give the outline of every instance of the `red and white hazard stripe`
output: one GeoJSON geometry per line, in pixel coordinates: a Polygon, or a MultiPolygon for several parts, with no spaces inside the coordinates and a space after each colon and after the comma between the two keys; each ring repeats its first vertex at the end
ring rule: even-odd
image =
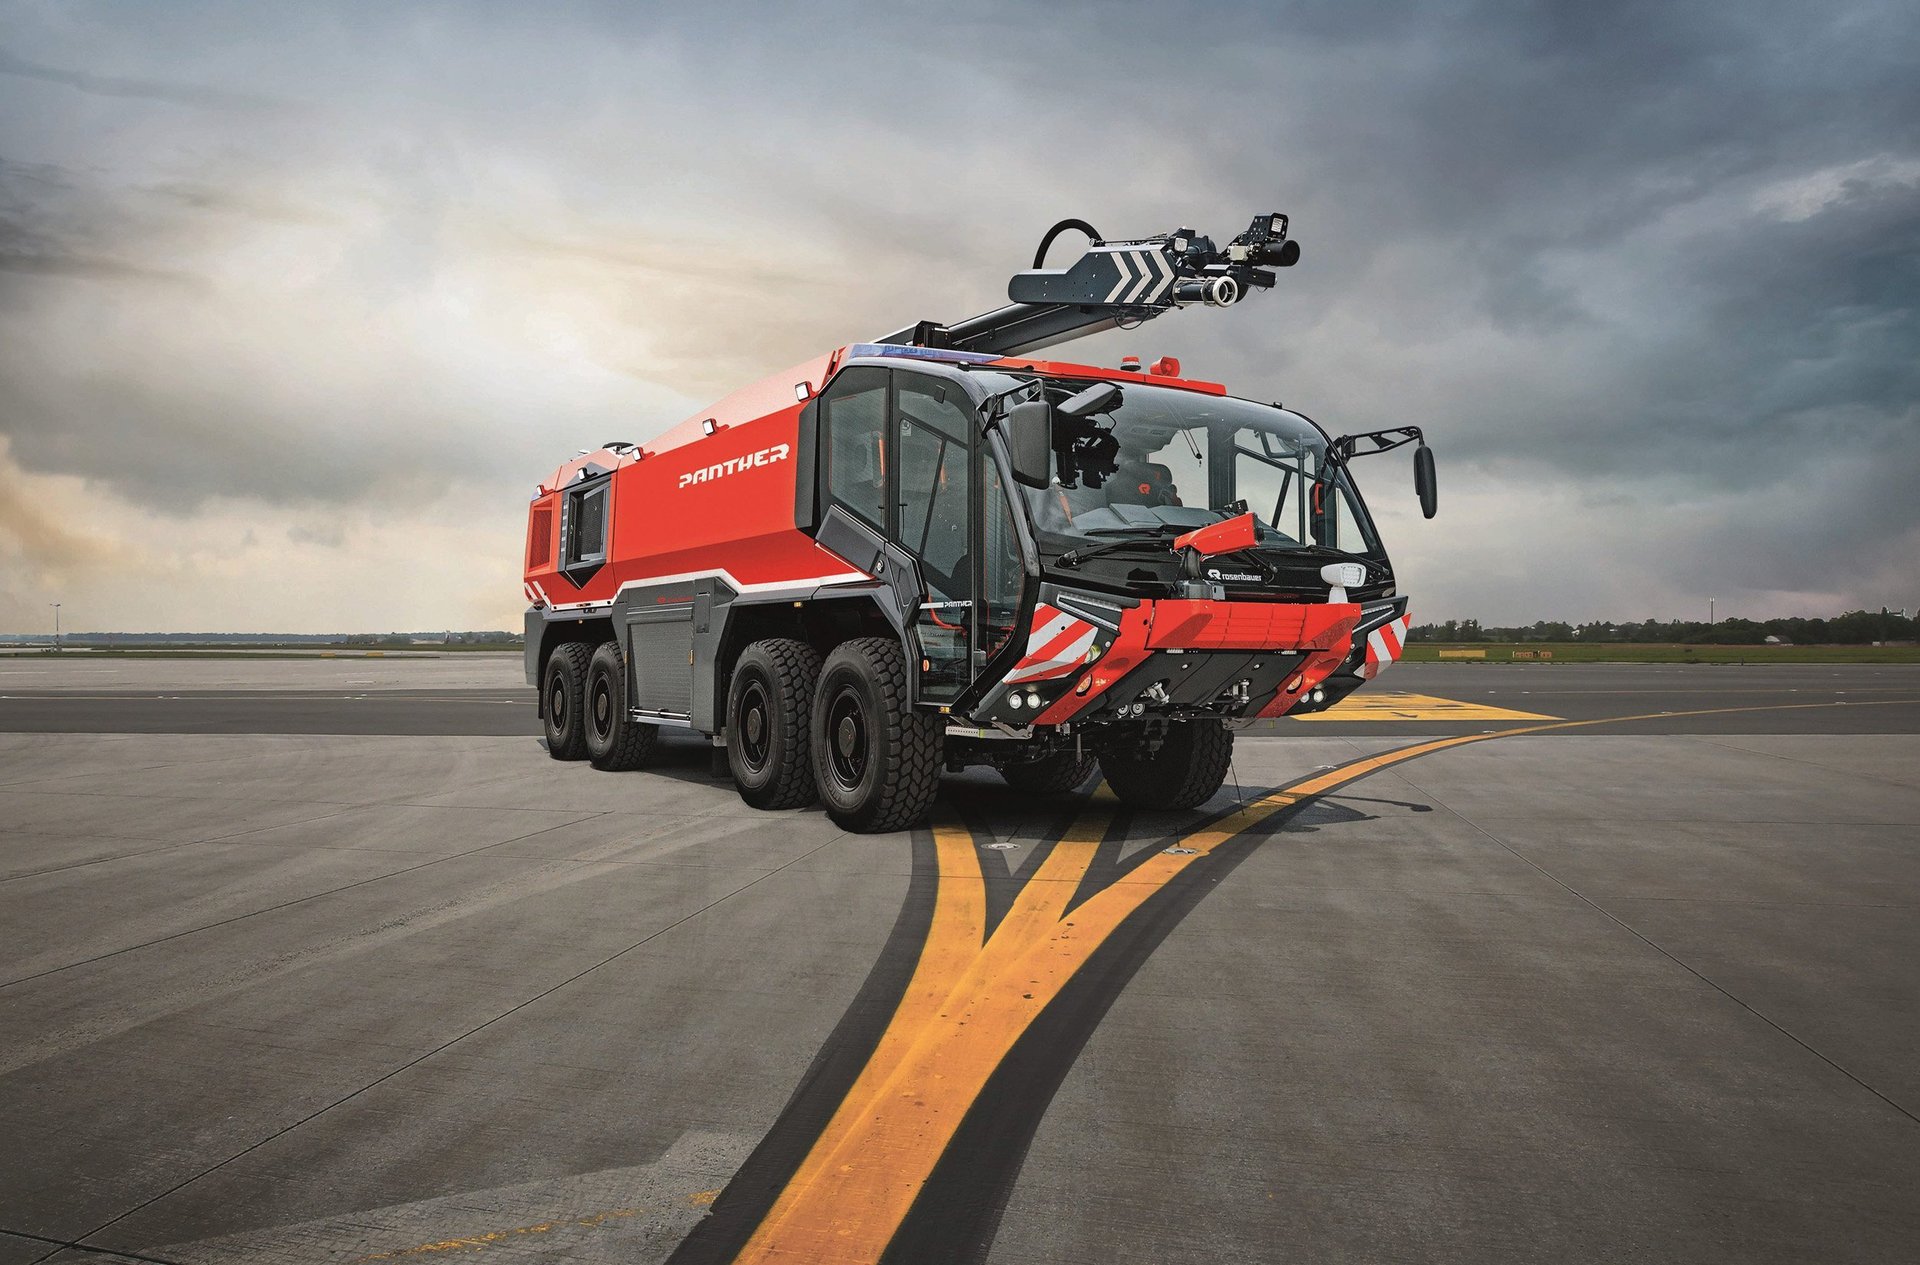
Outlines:
{"type": "Polygon", "coordinates": [[[1365,661],[1358,669],[1357,675],[1364,679],[1372,679],[1392,665],[1401,655],[1410,625],[1410,613],[1371,631],[1367,634],[1365,661]]]}
{"type": "Polygon", "coordinates": [[[1037,607],[1025,654],[1005,679],[1008,684],[1055,678],[1067,675],[1081,665],[1099,630],[1092,624],[1041,602],[1037,607]]]}

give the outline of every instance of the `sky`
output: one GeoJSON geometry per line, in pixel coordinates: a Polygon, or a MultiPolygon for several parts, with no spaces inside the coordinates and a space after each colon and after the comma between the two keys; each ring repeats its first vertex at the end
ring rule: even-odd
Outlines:
{"type": "Polygon", "coordinates": [[[525,505],[536,482],[577,449],[653,436],[729,390],[841,344],[996,307],[1048,224],[1078,215],[1116,239],[1189,226],[1224,241],[1259,211],[1287,211],[1304,256],[1276,288],[1227,311],[1187,311],[1073,344],[1073,359],[1178,356],[1186,373],[1306,412],[1336,433],[1418,423],[1439,458],[1441,515],[1420,519],[1405,450],[1358,467],[1417,622],[1679,618],[1789,616],[1920,605],[1920,28],[1910,4],[1280,4],[682,5],[0,3],[0,632],[68,630],[292,632],[518,628],[525,505]]]}

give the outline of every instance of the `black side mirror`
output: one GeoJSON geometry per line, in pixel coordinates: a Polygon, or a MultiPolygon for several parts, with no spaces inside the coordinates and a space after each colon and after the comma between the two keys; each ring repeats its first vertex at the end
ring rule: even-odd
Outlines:
{"type": "Polygon", "coordinates": [[[1415,487],[1424,518],[1431,519],[1435,517],[1437,510],[1437,488],[1435,462],[1432,450],[1422,442],[1416,449],[1414,456],[1414,469],[1415,487]]]}
{"type": "Polygon", "coordinates": [[[1050,479],[1052,408],[1043,400],[1033,400],[1011,406],[1001,427],[1009,445],[1015,479],[1021,484],[1038,489],[1048,487],[1050,479]]]}
{"type": "Polygon", "coordinates": [[[1108,412],[1120,405],[1122,401],[1122,391],[1118,385],[1108,380],[1095,384],[1073,395],[1058,406],[1060,412],[1068,417],[1080,418],[1108,412]]]}

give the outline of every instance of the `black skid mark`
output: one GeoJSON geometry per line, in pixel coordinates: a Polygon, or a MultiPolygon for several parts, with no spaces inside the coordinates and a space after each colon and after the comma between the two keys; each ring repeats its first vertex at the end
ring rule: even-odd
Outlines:
{"type": "Polygon", "coordinates": [[[907,895],[893,928],[862,987],[813,1060],[776,1121],[714,1203],[712,1209],[668,1259],[670,1265],[721,1265],[734,1259],[751,1238],[814,1145],[871,1058],[905,994],[930,931],[938,884],[938,858],[932,834],[923,828],[911,834],[912,864],[907,895]]]}
{"type": "MultiPolygon", "coordinates": [[[[1117,928],[1021,1037],[984,1086],[882,1258],[895,1264],[976,1265],[986,1257],[1040,1119],[1096,1027],[1141,966],[1193,908],[1267,838],[1287,826],[1307,829],[1366,816],[1316,800],[1303,800],[1242,831],[1155,893],[1117,928]]],[[[913,865],[906,901],[872,971],[769,1131],[694,1230],[669,1259],[669,1265],[726,1265],[746,1246],[813,1147],[870,1059],[898,1008],[929,933],[937,896],[939,861],[932,834],[923,830],[912,835],[913,865]]],[[[990,901],[1002,876],[1008,892],[994,923],[1087,802],[1076,796],[1021,859],[992,868],[981,856],[981,844],[997,838],[975,810],[956,804],[982,864],[990,901]]],[[[1104,872],[1084,878],[1074,904],[1129,873],[1160,848],[1147,847],[1119,862],[1135,816],[1122,809],[1110,824],[1090,871],[1107,859],[1104,872]]],[[[1156,840],[1169,844],[1240,809],[1237,803],[1213,815],[1179,819],[1155,813],[1156,840]]]]}
{"type": "MultiPolygon", "coordinates": [[[[1118,816],[1090,866],[1080,889],[1065,911],[1070,914],[1088,899],[1130,875],[1150,858],[1196,833],[1220,822],[1241,811],[1245,805],[1235,801],[1214,812],[1201,815],[1125,812],[1118,816]],[[1128,844],[1145,844],[1130,854],[1125,853],[1128,844]]],[[[1278,787],[1254,789],[1245,802],[1255,803],[1278,791],[1278,787]]]]}
{"type": "MultiPolygon", "coordinates": [[[[1109,936],[1020,1037],[975,1100],[883,1256],[884,1265],[977,1265],[986,1260],[1036,1130],[1058,1089],[1115,1000],[1175,927],[1264,841],[1320,802],[1309,800],[1283,809],[1215,848],[1156,892],[1109,936]]],[[[1328,820],[1349,820],[1358,814],[1343,813],[1328,820]]]]}
{"type": "Polygon", "coordinates": [[[1060,810],[1046,824],[1037,838],[1020,844],[1020,852],[998,852],[1004,864],[997,868],[983,858],[982,871],[985,882],[986,916],[986,936],[990,939],[1027,883],[1085,810],[1091,796],[1081,795],[1064,802],[1060,810]]]}
{"type": "Polygon", "coordinates": [[[1411,801],[1402,801],[1389,798],[1353,796],[1342,795],[1340,796],[1329,796],[1330,799],[1336,799],[1343,803],[1372,803],[1405,808],[1414,813],[1433,812],[1434,808],[1433,804],[1411,801]]]}

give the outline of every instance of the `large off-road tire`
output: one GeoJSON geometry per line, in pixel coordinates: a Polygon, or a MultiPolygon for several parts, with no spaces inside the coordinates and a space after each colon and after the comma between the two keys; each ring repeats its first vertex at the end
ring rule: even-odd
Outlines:
{"type": "Polygon", "coordinates": [[[900,646],[888,638],[851,639],[833,650],[821,669],[811,717],[811,745],[816,783],[829,815],[845,829],[866,834],[906,829],[923,822],[933,803],[941,775],[944,737],[942,719],[934,713],[915,710],[908,703],[907,661],[900,646]]]}
{"type": "Polygon", "coordinates": [[[555,647],[542,676],[544,726],[549,754],[557,760],[579,760],[587,757],[585,729],[585,691],[587,672],[593,649],[590,644],[579,642],[567,642],[555,647]]]}
{"type": "Polygon", "coordinates": [[[813,803],[817,794],[811,751],[810,719],[823,658],[811,645],[793,639],[767,639],[750,644],[742,653],[734,669],[726,708],[726,763],[742,799],[753,807],[770,810],[800,807],[813,803]]]}
{"type": "Polygon", "coordinates": [[[587,670],[584,716],[585,743],[590,760],[596,768],[611,771],[638,769],[651,757],[658,739],[658,727],[633,720],[628,713],[625,657],[616,641],[608,640],[594,650],[587,670]]]}
{"type": "Polygon", "coordinates": [[[1101,770],[1117,798],[1126,805],[1150,809],[1183,809],[1197,806],[1212,797],[1224,781],[1232,757],[1233,735],[1218,721],[1170,722],[1162,746],[1149,755],[1136,746],[1105,752],[1100,757],[1101,770]]]}
{"type": "Polygon", "coordinates": [[[1050,754],[1040,759],[1002,766],[999,773],[1014,790],[1033,795],[1054,795],[1070,792],[1083,785],[1095,770],[1095,757],[1077,754],[1072,748],[1050,754]]]}

